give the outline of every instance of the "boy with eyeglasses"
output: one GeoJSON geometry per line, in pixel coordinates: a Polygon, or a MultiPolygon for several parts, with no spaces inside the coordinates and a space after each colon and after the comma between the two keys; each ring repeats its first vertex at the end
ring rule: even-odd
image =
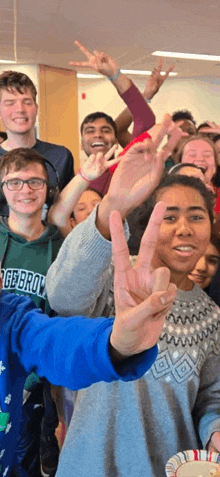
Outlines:
{"type": "MultiPolygon", "coordinates": [[[[9,210],[9,217],[0,216],[0,257],[2,264],[3,289],[10,292],[30,297],[41,310],[50,316],[54,315],[47,298],[45,287],[45,277],[49,267],[56,257],[63,240],[60,234],[65,216],[69,217],[72,208],[82,193],[89,185],[89,181],[116,161],[108,161],[108,155],[112,154],[111,150],[103,157],[91,156],[83,167],[81,172],[75,176],[58,196],[57,189],[51,186],[44,158],[33,149],[25,148],[18,148],[7,152],[2,158],[0,164],[0,173],[2,197],[0,201],[6,200],[9,210]],[[57,227],[42,221],[42,211],[45,203],[53,203],[49,213],[51,222],[56,223],[57,227]]],[[[54,432],[58,424],[57,414],[55,405],[50,395],[50,387],[49,383],[40,384],[37,376],[32,374],[26,382],[26,390],[32,389],[31,406],[36,408],[36,403],[44,403],[47,419],[43,420],[43,432],[45,439],[41,438],[41,445],[42,467],[46,469],[45,476],[56,470],[59,452],[54,432]],[[32,388],[38,383],[37,389],[32,388]]],[[[28,476],[41,477],[39,465],[37,464],[28,476]]],[[[42,412],[36,422],[36,432],[42,417],[42,412]]],[[[33,454],[35,454],[37,446],[33,440],[33,454]]]]}
{"type": "MultiPolygon", "coordinates": [[[[54,316],[48,301],[45,289],[45,276],[50,265],[56,257],[63,240],[57,228],[42,222],[42,209],[49,196],[50,190],[48,172],[43,158],[33,149],[20,148],[7,152],[2,158],[0,165],[0,171],[2,199],[5,199],[9,208],[9,217],[0,216],[0,256],[2,263],[3,290],[21,295],[25,295],[32,299],[37,307],[50,316],[54,316]]],[[[31,373],[25,384],[26,403],[22,410],[25,416],[24,424],[25,434],[22,434],[22,442],[19,455],[25,454],[27,472],[36,459],[33,469],[34,474],[27,474],[40,476],[39,449],[37,445],[36,435],[39,443],[41,434],[42,455],[50,455],[53,448],[52,459],[57,463],[59,451],[54,432],[58,424],[56,406],[50,395],[50,385],[47,381],[41,382],[36,374],[31,373]],[[31,436],[27,428],[33,420],[36,437],[31,436]],[[30,447],[29,455],[23,450],[30,447]]]]}
{"type": "Polygon", "coordinates": [[[18,149],[10,151],[3,156],[0,166],[1,188],[9,208],[9,217],[0,217],[0,251],[2,263],[3,289],[20,294],[29,296],[42,311],[51,314],[51,310],[48,303],[45,290],[45,276],[49,266],[55,258],[62,243],[62,239],[56,227],[43,223],[41,218],[43,205],[47,201],[48,191],[48,173],[43,158],[33,150],[18,149]]]}

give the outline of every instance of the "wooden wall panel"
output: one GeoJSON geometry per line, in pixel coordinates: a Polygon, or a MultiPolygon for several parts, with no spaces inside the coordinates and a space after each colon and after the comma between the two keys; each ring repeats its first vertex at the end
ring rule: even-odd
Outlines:
{"type": "Polygon", "coordinates": [[[39,87],[39,121],[40,139],[57,144],[63,145],[70,149],[74,157],[74,166],[76,172],[79,167],[79,148],[78,125],[78,93],[76,72],[70,70],[61,68],[57,68],[44,65],[38,65],[39,87]]]}

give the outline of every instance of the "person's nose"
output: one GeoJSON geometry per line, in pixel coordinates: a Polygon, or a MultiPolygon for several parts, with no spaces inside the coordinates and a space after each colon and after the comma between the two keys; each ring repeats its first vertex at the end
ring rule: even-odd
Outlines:
{"type": "Polygon", "coordinates": [[[25,106],[23,102],[23,100],[18,100],[16,103],[16,111],[19,112],[24,113],[25,111],[25,106]]]}
{"type": "Polygon", "coordinates": [[[206,256],[202,256],[197,263],[195,269],[198,273],[205,273],[207,270],[207,263],[205,257],[206,256]]]}
{"type": "Polygon", "coordinates": [[[94,137],[98,138],[102,138],[103,136],[103,134],[102,130],[97,128],[94,133],[94,137]]]}
{"type": "Polygon", "coordinates": [[[187,236],[191,236],[193,233],[192,227],[191,226],[189,222],[186,217],[182,216],[181,216],[178,221],[177,223],[177,227],[176,231],[177,235],[187,236]]]}
{"type": "Polygon", "coordinates": [[[196,165],[197,163],[201,165],[204,164],[204,165],[206,164],[206,160],[201,154],[197,154],[195,161],[196,165]]]}

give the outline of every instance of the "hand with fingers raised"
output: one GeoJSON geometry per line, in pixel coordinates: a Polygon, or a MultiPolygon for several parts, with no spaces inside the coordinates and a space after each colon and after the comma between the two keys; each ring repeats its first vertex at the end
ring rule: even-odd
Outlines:
{"type": "Polygon", "coordinates": [[[154,346],[157,342],[163,326],[165,318],[171,307],[176,294],[176,286],[170,283],[170,271],[164,267],[153,270],[151,264],[157,241],[159,231],[166,209],[166,204],[159,202],[155,207],[141,242],[139,254],[135,265],[131,267],[129,256],[129,251],[125,240],[121,218],[119,212],[112,212],[110,219],[110,226],[113,250],[113,255],[115,270],[114,287],[116,310],[116,316],[110,340],[113,350],[113,356],[117,359],[123,358],[141,352],[154,346]]]}
{"type": "MultiPolygon", "coordinates": [[[[150,195],[158,185],[164,172],[164,162],[166,158],[167,151],[163,148],[157,153],[157,148],[167,131],[167,126],[162,122],[154,141],[150,138],[146,139],[142,142],[133,143],[130,148],[126,150],[125,154],[120,157],[120,161],[114,173],[107,193],[99,206],[98,212],[96,220],[96,225],[100,232],[105,238],[109,239],[109,219],[110,213],[114,210],[118,210],[123,220],[134,208],[141,205],[150,195]]],[[[166,117],[165,123],[168,121],[166,117]]]]}
{"type": "Polygon", "coordinates": [[[167,70],[163,76],[161,73],[163,66],[164,61],[162,57],[158,58],[158,63],[157,67],[153,70],[146,84],[143,94],[144,97],[149,100],[153,98],[153,96],[157,93],[169,74],[174,69],[175,65],[173,64],[170,65],[167,70]]]}
{"type": "Polygon", "coordinates": [[[114,144],[105,155],[101,152],[97,154],[91,154],[87,160],[84,163],[79,172],[84,179],[88,182],[90,182],[96,179],[102,175],[106,170],[119,163],[120,159],[120,157],[118,157],[114,159],[109,160],[112,156],[116,150],[118,146],[117,144],[114,144]]]}
{"type": "Polygon", "coordinates": [[[74,41],[75,45],[79,48],[86,57],[88,61],[70,61],[69,64],[73,66],[84,67],[91,68],[107,77],[113,77],[117,73],[119,69],[119,65],[117,61],[113,58],[105,53],[95,50],[91,53],[87,48],[78,41],[74,41]]]}
{"type": "Polygon", "coordinates": [[[199,129],[198,133],[217,134],[215,135],[220,134],[220,125],[218,125],[214,122],[208,121],[208,120],[204,122],[206,122],[208,126],[205,126],[200,129],[199,129]]]}
{"type": "Polygon", "coordinates": [[[107,196],[111,198],[112,204],[115,203],[115,208],[121,212],[123,219],[134,208],[142,204],[149,196],[157,186],[161,179],[164,169],[164,165],[167,155],[166,145],[158,152],[157,148],[169,130],[172,121],[170,115],[165,116],[157,131],[153,141],[150,137],[142,142],[135,142],[127,149],[125,154],[121,156],[121,160],[115,172],[111,181],[107,196]]]}
{"type": "Polygon", "coordinates": [[[172,118],[169,114],[165,114],[165,115],[161,123],[154,126],[151,132],[152,139],[156,147],[159,145],[163,138],[167,135],[168,137],[167,141],[161,150],[161,157],[165,163],[165,161],[177,146],[180,140],[185,137],[188,137],[188,133],[183,131],[181,128],[183,121],[173,122],[172,118]]]}

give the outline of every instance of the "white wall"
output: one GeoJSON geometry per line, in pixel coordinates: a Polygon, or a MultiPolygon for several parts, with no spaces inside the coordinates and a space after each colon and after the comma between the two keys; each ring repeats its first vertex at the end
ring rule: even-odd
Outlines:
{"type": "MultiPolygon", "coordinates": [[[[162,119],[163,115],[167,112],[171,113],[179,109],[190,109],[198,124],[208,119],[214,121],[218,124],[220,123],[220,81],[218,77],[204,77],[203,79],[193,78],[187,78],[179,79],[174,77],[167,79],[158,94],[152,99],[151,106],[156,116],[158,122],[162,119]]],[[[111,83],[106,79],[91,80],[85,79],[78,79],[79,126],[86,115],[95,111],[103,111],[115,118],[124,109],[124,104],[111,83]],[[82,100],[82,93],[85,93],[86,98],[82,100]]],[[[23,72],[31,78],[38,90],[38,82],[37,65],[28,65],[0,64],[0,73],[9,69],[23,72]]],[[[145,83],[144,77],[133,77],[132,79],[140,90],[143,91],[145,83]]],[[[86,158],[85,154],[82,151],[81,155],[82,161],[86,158]]],[[[36,125],[38,129],[38,121],[36,125]]]]}
{"type": "MultiPolygon", "coordinates": [[[[196,78],[189,78],[179,79],[174,77],[168,79],[164,84],[159,92],[152,100],[151,106],[159,123],[163,116],[167,112],[171,113],[180,109],[189,109],[193,115],[198,124],[208,119],[214,121],[218,124],[220,123],[220,82],[218,77],[205,77],[201,80],[196,78]]],[[[90,80],[78,79],[79,111],[79,125],[83,121],[84,117],[88,114],[95,111],[103,111],[110,115],[114,118],[123,110],[124,104],[112,85],[107,79],[90,80]],[[86,93],[86,98],[82,100],[82,93],[86,93]]],[[[133,80],[139,89],[143,91],[145,83],[144,79],[136,77],[133,80]]],[[[82,162],[85,158],[85,154],[81,153],[82,162]]]]}

